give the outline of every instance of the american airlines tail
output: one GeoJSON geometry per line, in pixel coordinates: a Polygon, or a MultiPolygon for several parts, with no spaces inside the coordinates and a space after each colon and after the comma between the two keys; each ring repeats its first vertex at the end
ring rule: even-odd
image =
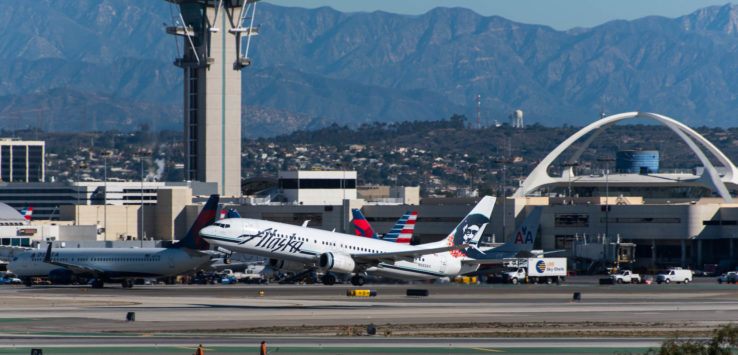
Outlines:
{"type": "Polygon", "coordinates": [[[352,209],[354,230],[356,235],[369,238],[378,239],[377,235],[361,212],[357,209],[352,209]]]}
{"type": "Polygon", "coordinates": [[[535,207],[522,223],[515,231],[513,235],[503,244],[497,247],[485,251],[481,251],[475,248],[467,252],[467,256],[472,259],[483,260],[512,258],[519,257],[531,257],[535,239],[540,223],[542,207],[535,207]]]}
{"type": "Polygon", "coordinates": [[[440,241],[432,243],[424,244],[424,246],[438,247],[447,246],[457,246],[467,244],[471,246],[462,249],[450,251],[451,255],[457,258],[464,257],[472,250],[478,250],[472,244],[478,241],[486,226],[489,222],[490,218],[496,199],[495,197],[485,196],[467,215],[446,238],[440,241]]]}
{"type": "Polygon", "coordinates": [[[32,215],[33,211],[33,207],[29,206],[30,207],[26,207],[21,210],[21,213],[24,217],[27,222],[30,222],[31,220],[32,215]]]}
{"type": "Polygon", "coordinates": [[[418,213],[417,211],[408,211],[399,219],[395,225],[382,239],[387,241],[399,243],[411,243],[412,235],[414,231],[415,223],[417,219],[418,213]]]}
{"type": "Polygon", "coordinates": [[[187,248],[195,250],[206,250],[210,248],[210,244],[202,239],[199,233],[201,229],[211,224],[215,221],[218,208],[219,195],[213,193],[208,200],[188,232],[182,239],[173,245],[174,248],[187,248]]]}

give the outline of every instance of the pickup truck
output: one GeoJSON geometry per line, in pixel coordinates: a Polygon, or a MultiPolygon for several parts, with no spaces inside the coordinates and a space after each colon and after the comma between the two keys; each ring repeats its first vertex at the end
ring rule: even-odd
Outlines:
{"type": "Polygon", "coordinates": [[[641,279],[640,275],[634,273],[630,270],[622,270],[618,273],[610,275],[613,283],[623,284],[624,283],[640,283],[641,279]]]}
{"type": "Polygon", "coordinates": [[[730,271],[728,272],[723,274],[719,276],[718,275],[717,282],[720,284],[724,282],[727,283],[735,283],[738,279],[738,274],[734,271],[730,271]]]}

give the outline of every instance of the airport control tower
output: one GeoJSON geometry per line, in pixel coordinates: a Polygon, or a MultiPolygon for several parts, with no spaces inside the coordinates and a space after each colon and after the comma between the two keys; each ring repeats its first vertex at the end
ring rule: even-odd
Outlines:
{"type": "Polygon", "coordinates": [[[251,36],[258,33],[258,29],[252,26],[257,0],[167,0],[172,8],[172,22],[176,25],[167,27],[167,33],[177,36],[178,58],[173,63],[184,70],[184,128],[185,150],[185,179],[218,183],[220,194],[226,196],[241,196],[241,69],[249,66],[248,50],[251,36]]]}

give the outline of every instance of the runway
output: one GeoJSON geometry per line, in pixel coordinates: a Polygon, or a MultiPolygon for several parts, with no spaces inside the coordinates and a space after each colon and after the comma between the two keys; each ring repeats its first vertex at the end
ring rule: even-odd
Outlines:
{"type": "Polygon", "coordinates": [[[326,353],[411,353],[426,352],[457,353],[505,352],[516,353],[597,353],[622,351],[643,352],[673,335],[704,337],[715,327],[738,319],[738,285],[717,285],[714,278],[702,278],[689,285],[624,285],[598,286],[594,278],[571,278],[565,285],[370,285],[361,289],[377,290],[377,297],[346,297],[346,291],[357,288],[341,285],[198,285],[194,286],[174,285],[138,286],[124,290],[116,285],[98,289],[76,286],[0,286],[0,352],[28,353],[29,348],[62,349],[95,349],[94,353],[193,353],[191,347],[201,343],[217,354],[250,352],[264,339],[274,352],[285,353],[321,352],[326,353]],[[409,297],[404,294],[408,288],[429,289],[429,297],[409,297]],[[375,327],[376,335],[367,336],[367,325],[375,327]],[[135,321],[126,321],[127,312],[135,312],[135,321]],[[581,301],[573,301],[573,292],[581,293],[581,301]]]}

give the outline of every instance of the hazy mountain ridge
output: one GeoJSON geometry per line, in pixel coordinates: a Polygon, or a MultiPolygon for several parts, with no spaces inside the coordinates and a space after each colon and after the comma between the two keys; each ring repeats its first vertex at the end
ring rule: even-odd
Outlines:
{"type": "MultiPolygon", "coordinates": [[[[612,21],[596,27],[558,31],[546,26],[521,24],[495,16],[483,16],[463,8],[438,8],[414,17],[377,11],[369,13],[342,13],[329,8],[308,9],[280,7],[260,2],[255,23],[262,24],[261,33],[252,43],[254,66],[243,71],[244,102],[260,109],[244,113],[248,135],[258,132],[281,133],[336,123],[352,126],[375,121],[427,120],[448,117],[455,112],[474,116],[476,95],[481,94],[483,116],[502,121],[512,109],[523,108],[526,121],[553,125],[590,123],[602,109],[609,113],[637,110],[660,112],[692,125],[735,126],[738,85],[733,79],[738,73],[738,5],[709,7],[675,19],[652,16],[632,21],[612,21]]],[[[0,46],[0,55],[7,63],[0,70],[0,100],[0,118],[43,106],[53,97],[64,97],[67,88],[80,97],[94,100],[89,103],[57,99],[61,103],[86,105],[87,112],[104,118],[110,109],[112,120],[102,120],[99,129],[122,128],[114,121],[124,116],[121,106],[148,107],[153,114],[142,111],[129,118],[139,123],[156,119],[158,128],[181,129],[182,70],[172,65],[177,49],[173,38],[164,33],[164,24],[173,23],[168,2],[145,0],[44,0],[36,2],[10,2],[0,16],[0,28],[6,35],[0,46]]],[[[57,107],[63,111],[80,111],[79,107],[57,107]]],[[[69,126],[83,127],[82,122],[71,121],[69,126]]]]}

